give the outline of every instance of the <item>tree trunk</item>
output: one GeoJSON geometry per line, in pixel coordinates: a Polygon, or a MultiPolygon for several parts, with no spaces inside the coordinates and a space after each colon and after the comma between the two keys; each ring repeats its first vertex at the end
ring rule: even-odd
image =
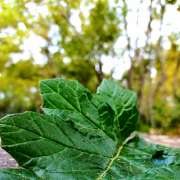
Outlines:
{"type": "Polygon", "coordinates": [[[180,72],[179,73],[180,65],[180,53],[177,58],[176,68],[175,69],[173,79],[173,94],[175,98],[180,99],[179,95],[177,94],[178,84],[179,86],[178,79],[178,75],[180,72]]]}

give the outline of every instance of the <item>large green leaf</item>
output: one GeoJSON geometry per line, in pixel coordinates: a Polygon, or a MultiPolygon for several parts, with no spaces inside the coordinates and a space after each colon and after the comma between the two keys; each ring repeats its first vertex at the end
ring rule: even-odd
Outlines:
{"type": "Polygon", "coordinates": [[[135,126],[138,118],[138,112],[136,106],[136,95],[131,91],[125,90],[121,88],[113,81],[104,80],[95,95],[93,95],[86,89],[76,81],[68,81],[61,79],[56,79],[52,80],[48,80],[42,81],[40,85],[41,89],[41,93],[44,101],[44,112],[49,115],[53,114],[62,116],[62,114],[68,118],[70,116],[76,123],[84,124],[84,123],[94,129],[98,129],[105,132],[109,136],[121,142],[127,137],[135,130],[135,126]]]}
{"type": "Polygon", "coordinates": [[[20,165],[21,169],[10,169],[0,170],[0,179],[46,179],[50,180],[69,179],[77,180],[86,179],[133,179],[137,180],[152,179],[179,179],[180,175],[180,151],[177,149],[172,149],[146,143],[135,135],[134,131],[138,115],[136,107],[136,97],[132,92],[122,89],[113,81],[104,81],[98,89],[97,93],[93,95],[76,81],[66,81],[60,79],[41,81],[41,91],[44,102],[44,110],[45,114],[41,114],[32,112],[26,112],[21,114],[9,115],[1,119],[0,124],[0,134],[2,141],[2,147],[14,157],[20,165]]]}

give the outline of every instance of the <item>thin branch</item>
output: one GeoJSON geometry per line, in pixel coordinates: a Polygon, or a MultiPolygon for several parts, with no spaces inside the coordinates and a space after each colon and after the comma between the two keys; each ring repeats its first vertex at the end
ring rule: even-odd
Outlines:
{"type": "MultiPolygon", "coordinates": [[[[149,108],[149,117],[152,127],[155,127],[155,124],[153,120],[152,114],[152,109],[154,104],[154,100],[155,100],[160,88],[164,82],[166,78],[165,70],[164,68],[164,64],[166,57],[166,56],[163,52],[162,43],[163,35],[162,37],[163,22],[166,8],[165,4],[163,4],[162,5],[161,0],[159,2],[161,6],[160,19],[160,25],[159,30],[160,34],[157,45],[156,55],[156,60],[158,60],[160,65],[160,77],[161,78],[157,79],[155,86],[154,84],[154,88],[152,88],[152,79],[150,82],[150,89],[152,89],[151,93],[150,93],[148,102],[149,108]]],[[[153,62],[151,62],[150,65],[150,70],[152,66],[153,68],[153,62]]]]}
{"type": "Polygon", "coordinates": [[[128,8],[126,0],[122,0],[123,2],[123,11],[124,9],[123,16],[124,26],[125,32],[127,43],[128,54],[131,61],[132,59],[130,52],[131,50],[131,45],[130,38],[128,34],[128,28],[127,15],[128,9],[127,11],[128,8]]]}
{"type": "Polygon", "coordinates": [[[125,34],[127,42],[127,46],[128,56],[130,60],[131,64],[131,66],[129,70],[128,71],[128,82],[127,80],[128,84],[128,88],[132,89],[132,75],[134,67],[133,57],[132,59],[131,54],[131,42],[130,38],[128,34],[128,29],[127,14],[128,10],[127,10],[128,8],[126,0],[122,0],[123,2],[123,8],[122,8],[124,12],[122,13],[123,17],[124,24],[125,34]]]}
{"type": "Polygon", "coordinates": [[[179,95],[177,94],[178,84],[178,76],[180,68],[180,54],[179,52],[176,62],[177,60],[176,66],[173,77],[173,94],[176,99],[180,99],[179,95]]]}

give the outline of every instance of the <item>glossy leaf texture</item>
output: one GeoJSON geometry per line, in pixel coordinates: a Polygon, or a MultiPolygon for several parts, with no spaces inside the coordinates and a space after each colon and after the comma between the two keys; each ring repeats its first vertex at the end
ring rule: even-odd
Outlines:
{"type": "Polygon", "coordinates": [[[180,175],[180,150],[167,148],[161,146],[148,144],[134,134],[135,127],[138,117],[138,112],[136,106],[136,97],[134,93],[120,87],[116,82],[112,81],[104,80],[98,89],[96,94],[93,94],[76,81],[69,81],[61,79],[56,79],[52,80],[43,80],[40,85],[42,97],[44,102],[44,114],[32,112],[27,112],[19,114],[9,115],[1,119],[0,124],[0,134],[2,142],[2,147],[15,158],[21,168],[17,169],[0,169],[0,179],[48,179],[52,180],[65,179],[69,180],[94,179],[150,179],[154,178],[161,179],[179,179],[180,175]]]}

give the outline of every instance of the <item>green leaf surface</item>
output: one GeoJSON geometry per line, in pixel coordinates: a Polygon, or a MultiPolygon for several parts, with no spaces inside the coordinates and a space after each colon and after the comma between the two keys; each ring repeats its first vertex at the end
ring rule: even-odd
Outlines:
{"type": "Polygon", "coordinates": [[[9,115],[1,119],[0,124],[0,134],[2,141],[2,148],[4,149],[14,157],[22,169],[0,169],[0,179],[50,179],[54,180],[65,179],[69,180],[98,179],[131,179],[143,180],[155,178],[156,179],[178,180],[180,176],[180,153],[179,149],[166,148],[161,146],[148,144],[138,137],[134,132],[136,123],[138,118],[138,112],[136,106],[136,98],[135,94],[120,87],[113,81],[104,80],[98,89],[96,94],[92,94],[85,88],[76,81],[69,81],[61,79],[47,80],[41,82],[41,92],[44,103],[44,110],[45,114],[41,114],[33,112],[27,112],[19,114],[9,115]]]}
{"type": "Polygon", "coordinates": [[[44,112],[47,114],[53,114],[62,116],[63,113],[63,115],[66,120],[70,115],[73,120],[74,118],[74,123],[84,124],[84,126],[88,126],[88,128],[97,129],[100,131],[107,133],[105,128],[105,130],[104,131],[101,127],[101,123],[99,120],[100,116],[98,110],[95,106],[92,101],[92,94],[85,88],[76,81],[67,81],[63,79],[56,79],[52,80],[49,80],[41,81],[40,87],[42,96],[44,101],[44,112]],[[66,115],[67,117],[66,119],[65,117],[66,115]]]}
{"type": "Polygon", "coordinates": [[[124,139],[129,136],[131,132],[133,132],[136,128],[136,123],[138,119],[137,100],[136,94],[132,91],[126,90],[121,87],[116,83],[113,81],[107,80],[103,80],[102,84],[100,86],[97,90],[97,92],[94,96],[94,101],[97,107],[103,111],[100,115],[101,115],[103,120],[106,121],[107,125],[106,124],[105,129],[110,128],[110,131],[115,133],[118,140],[120,139],[124,139]],[[111,127],[110,123],[113,122],[111,127]],[[113,115],[114,118],[112,118],[112,113],[113,115]]]}
{"type": "Polygon", "coordinates": [[[53,114],[62,116],[63,113],[65,117],[66,116],[71,116],[72,119],[74,119],[75,123],[86,124],[85,126],[91,127],[105,132],[109,136],[119,141],[123,142],[124,139],[130,135],[130,133],[134,131],[136,126],[135,126],[138,119],[138,113],[136,105],[136,95],[131,91],[126,90],[122,88],[116,83],[113,81],[104,80],[101,85],[98,89],[96,94],[93,95],[86,89],[76,81],[68,81],[61,79],[55,79],[53,80],[46,80],[41,82],[40,86],[41,92],[44,102],[44,112],[49,115],[53,114]]]}
{"type": "Polygon", "coordinates": [[[24,169],[0,169],[0,179],[3,180],[40,180],[39,177],[38,177],[32,172],[28,170],[24,169]]]}

